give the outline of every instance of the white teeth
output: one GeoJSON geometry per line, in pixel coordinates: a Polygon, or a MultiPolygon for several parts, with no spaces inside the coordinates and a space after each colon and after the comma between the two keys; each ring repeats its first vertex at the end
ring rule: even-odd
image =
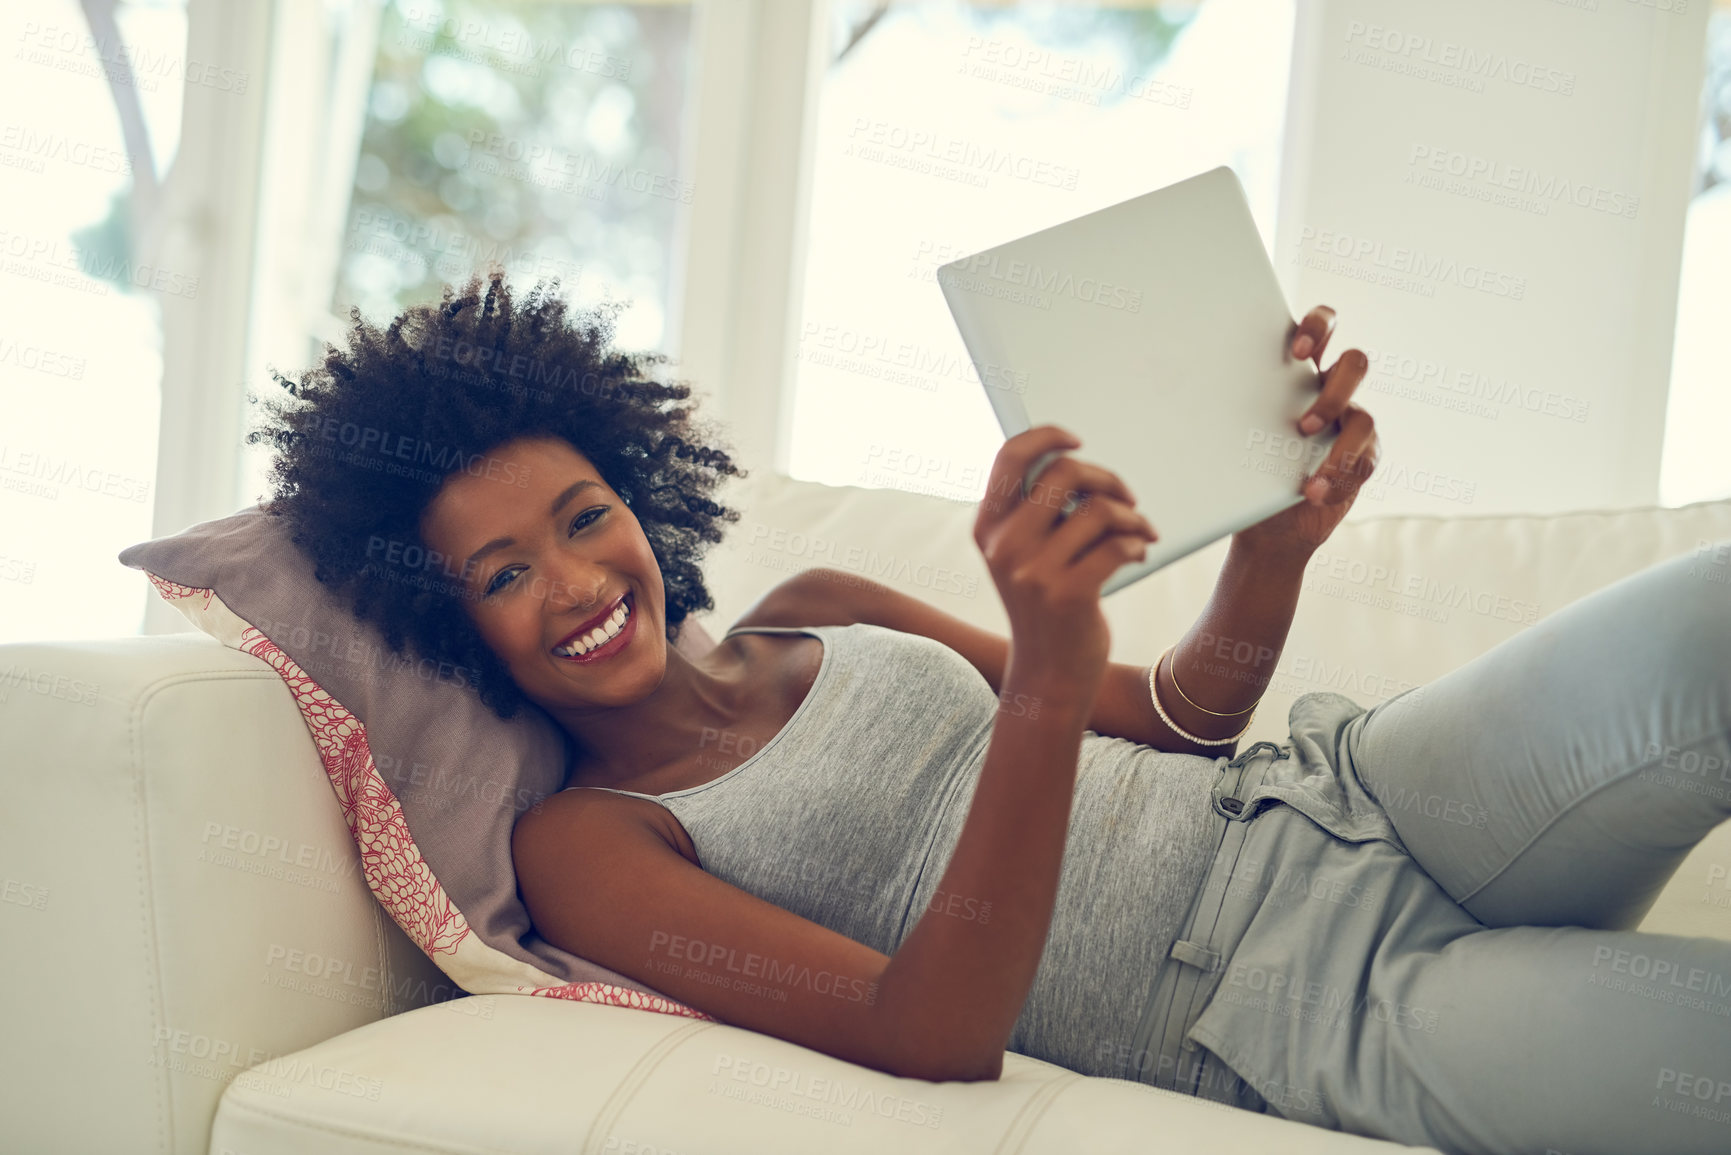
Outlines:
{"type": "Polygon", "coordinates": [[[556,649],[556,653],[566,656],[577,656],[587,652],[616,636],[622,629],[629,616],[627,605],[623,602],[602,627],[598,627],[588,635],[579,638],[567,647],[556,649]]]}

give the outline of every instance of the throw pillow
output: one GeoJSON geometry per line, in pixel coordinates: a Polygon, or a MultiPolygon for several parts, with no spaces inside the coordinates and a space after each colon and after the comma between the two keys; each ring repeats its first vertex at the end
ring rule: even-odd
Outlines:
{"type": "MultiPolygon", "coordinates": [[[[360,856],[368,887],[397,924],[459,987],[473,994],[514,993],[596,1002],[711,1020],[710,1016],[607,968],[564,951],[538,936],[519,897],[510,852],[510,830],[521,812],[562,787],[569,759],[566,736],[545,712],[529,703],[512,720],[501,719],[482,702],[463,668],[392,653],[377,628],[351,614],[314,576],[311,560],[290,539],[282,521],[256,507],[124,550],[118,560],[145,572],[160,593],[207,634],[270,665],[287,685],[309,729],[360,856]]],[[[686,652],[708,640],[699,624],[687,621],[678,645],[686,652]]]]}

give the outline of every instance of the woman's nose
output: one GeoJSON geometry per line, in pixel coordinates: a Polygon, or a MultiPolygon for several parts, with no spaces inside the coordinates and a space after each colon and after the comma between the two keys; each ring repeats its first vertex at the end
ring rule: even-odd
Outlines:
{"type": "Polygon", "coordinates": [[[574,609],[599,610],[609,594],[608,579],[597,567],[577,561],[571,561],[543,571],[541,578],[545,588],[539,591],[549,608],[559,611],[574,609]]]}

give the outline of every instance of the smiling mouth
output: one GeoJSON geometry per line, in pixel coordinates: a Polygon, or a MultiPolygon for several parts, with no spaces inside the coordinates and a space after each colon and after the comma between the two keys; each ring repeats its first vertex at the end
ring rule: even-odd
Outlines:
{"type": "Polygon", "coordinates": [[[636,612],[634,596],[628,591],[600,620],[599,624],[574,632],[552,650],[555,656],[563,660],[582,662],[608,656],[623,648],[635,631],[636,612]]]}

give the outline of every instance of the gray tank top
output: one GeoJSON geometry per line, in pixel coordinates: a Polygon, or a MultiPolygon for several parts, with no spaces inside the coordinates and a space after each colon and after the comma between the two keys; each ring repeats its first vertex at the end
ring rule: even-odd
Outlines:
{"type": "MultiPolygon", "coordinates": [[[[999,704],[989,684],[965,658],[937,640],[864,622],[845,626],[741,627],[731,632],[808,633],[823,641],[823,664],[806,697],[785,726],[740,764],[708,784],[660,795],[614,790],[659,802],[683,824],[707,873],[890,956],[933,902],[956,917],[990,918],[971,897],[936,894],[968,812],[999,704]]],[[[1208,804],[1216,760],[1166,752],[1087,730],[1081,744],[1067,841],[1050,933],[1008,1049],[1088,1074],[1121,1075],[1141,1010],[1214,854],[1219,822],[1208,804]]]]}

